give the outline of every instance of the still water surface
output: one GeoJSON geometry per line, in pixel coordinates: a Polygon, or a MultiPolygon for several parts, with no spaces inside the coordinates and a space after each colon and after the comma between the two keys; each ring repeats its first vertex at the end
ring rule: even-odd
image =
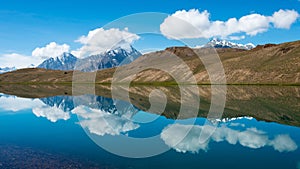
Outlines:
{"type": "MultiPolygon", "coordinates": [[[[0,94],[0,168],[124,168],[171,168],[175,169],[188,168],[237,168],[250,169],[257,168],[300,169],[300,120],[299,95],[297,87],[257,88],[246,89],[240,86],[240,90],[229,89],[225,110],[222,119],[217,120],[217,127],[209,139],[204,142],[199,142],[199,137],[206,119],[201,114],[197,117],[184,118],[176,121],[168,115],[160,115],[144,111],[134,106],[120,112],[116,108],[114,100],[101,96],[92,95],[70,96],[56,96],[37,98],[27,98],[4,94],[0,94]],[[166,147],[171,149],[163,153],[152,157],[139,159],[122,157],[109,152],[98,144],[96,140],[112,140],[110,145],[120,149],[124,148],[122,143],[113,141],[121,136],[140,138],[146,138],[155,136],[160,139],[157,143],[148,145],[148,148],[166,147]],[[83,105],[74,102],[74,98],[84,100],[83,105]],[[183,135],[184,140],[177,140],[183,135]],[[261,90],[266,92],[261,95],[261,90]]],[[[137,147],[126,147],[133,150],[137,147]]]]}

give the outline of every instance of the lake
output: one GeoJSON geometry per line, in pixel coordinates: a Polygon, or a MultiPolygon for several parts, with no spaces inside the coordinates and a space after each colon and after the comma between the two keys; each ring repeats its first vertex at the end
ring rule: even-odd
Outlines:
{"type": "Polygon", "coordinates": [[[206,168],[210,169],[231,168],[251,169],[256,168],[300,169],[300,87],[294,86],[227,86],[226,93],[217,89],[220,96],[226,96],[224,112],[209,112],[212,104],[212,86],[197,86],[198,91],[184,89],[185,94],[191,98],[199,96],[200,106],[195,105],[181,99],[180,93],[182,89],[176,86],[131,86],[128,100],[121,95],[122,89],[118,90],[112,100],[112,92],[108,86],[92,86],[94,93],[87,90],[90,86],[81,86],[76,95],[71,86],[63,85],[18,85],[1,85],[0,96],[0,168],[118,168],[130,169],[141,168],[170,168],[175,169],[187,168],[191,169],[206,168]],[[186,104],[186,112],[182,112],[182,103],[186,104]],[[153,100],[147,97],[152,94],[153,100]],[[153,103],[159,105],[154,107],[153,103]]]}

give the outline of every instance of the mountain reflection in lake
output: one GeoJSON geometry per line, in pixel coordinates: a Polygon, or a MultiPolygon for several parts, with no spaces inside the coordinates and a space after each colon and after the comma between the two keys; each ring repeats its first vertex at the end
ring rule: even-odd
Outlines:
{"type": "MultiPolygon", "coordinates": [[[[37,97],[35,93],[27,94],[24,86],[18,87],[20,91],[12,91],[2,88],[1,92],[15,95],[0,94],[0,132],[1,136],[0,143],[0,167],[15,166],[31,167],[40,163],[47,164],[47,160],[62,165],[48,167],[57,167],[72,166],[76,168],[295,168],[299,168],[300,154],[299,146],[300,140],[300,98],[299,87],[260,87],[256,86],[228,87],[226,105],[222,119],[211,122],[218,125],[214,128],[209,126],[203,130],[210,101],[209,86],[200,88],[200,105],[198,117],[183,116],[176,120],[179,106],[176,87],[152,87],[148,86],[133,87],[131,93],[132,99],[130,104],[121,100],[112,100],[104,91],[105,87],[101,88],[102,96],[87,94],[75,96],[62,95],[46,97],[37,97]],[[140,159],[133,159],[117,156],[106,151],[100,146],[102,141],[108,141],[114,144],[114,139],[118,139],[122,136],[136,138],[156,137],[159,141],[152,144],[145,145],[152,149],[158,146],[171,148],[167,152],[153,157],[140,159]],[[165,110],[162,115],[146,111],[149,107],[146,96],[154,88],[159,88],[167,94],[168,102],[165,110]],[[212,135],[203,142],[199,140],[201,132],[206,132],[213,130],[212,135]],[[123,109],[118,109],[115,104],[124,104],[123,109]],[[63,163],[58,159],[63,159],[63,163]]],[[[110,145],[122,149],[122,145],[110,145]]]]}

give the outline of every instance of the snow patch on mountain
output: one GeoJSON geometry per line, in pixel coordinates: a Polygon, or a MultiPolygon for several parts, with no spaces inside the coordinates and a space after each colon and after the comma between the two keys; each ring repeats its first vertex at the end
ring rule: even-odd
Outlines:
{"type": "Polygon", "coordinates": [[[38,66],[38,68],[50,69],[55,70],[74,70],[74,69],[82,71],[88,71],[86,72],[100,70],[102,69],[115,67],[123,64],[123,62],[133,61],[133,60],[141,55],[141,53],[139,52],[130,45],[121,45],[106,51],[106,52],[95,55],[92,55],[85,58],[80,59],[69,53],[64,53],[61,55],[57,57],[48,59],[38,66]]]}
{"type": "Polygon", "coordinates": [[[224,40],[217,38],[212,38],[208,43],[202,46],[198,46],[198,48],[205,47],[223,48],[234,48],[239,49],[250,50],[256,47],[255,46],[253,43],[251,43],[243,44],[231,42],[231,41],[224,40]]]}
{"type": "Polygon", "coordinates": [[[12,71],[16,70],[16,67],[3,67],[5,68],[0,68],[0,74],[12,71]]]}
{"type": "Polygon", "coordinates": [[[74,67],[78,59],[78,58],[71,54],[66,52],[62,54],[61,55],[54,58],[50,58],[46,60],[37,67],[39,68],[49,69],[56,70],[72,70],[74,67]]]}

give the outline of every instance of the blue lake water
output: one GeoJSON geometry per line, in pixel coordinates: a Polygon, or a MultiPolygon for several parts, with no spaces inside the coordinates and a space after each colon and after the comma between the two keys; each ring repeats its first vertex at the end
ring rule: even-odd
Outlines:
{"type": "MultiPolygon", "coordinates": [[[[80,105],[74,104],[72,96],[56,96],[45,98],[23,98],[11,95],[1,94],[0,101],[0,168],[23,168],[45,166],[49,160],[58,166],[49,163],[48,168],[72,166],[70,168],[157,168],[198,168],[211,168],[215,169],[226,168],[237,168],[250,169],[257,168],[300,169],[300,128],[296,125],[290,125],[270,121],[268,122],[248,116],[241,116],[219,119],[213,127],[208,127],[207,131],[214,130],[207,140],[199,142],[200,132],[205,132],[204,125],[207,119],[203,117],[199,117],[177,120],[139,110],[133,106],[126,111],[118,112],[112,99],[94,95],[74,96],[84,98],[88,104],[80,105]],[[163,151],[157,155],[146,158],[127,158],[119,155],[138,151],[163,151]],[[141,140],[151,137],[154,138],[136,145],[127,144],[121,140],[128,137],[141,140]]],[[[254,107],[253,111],[257,111],[254,107]]]]}

